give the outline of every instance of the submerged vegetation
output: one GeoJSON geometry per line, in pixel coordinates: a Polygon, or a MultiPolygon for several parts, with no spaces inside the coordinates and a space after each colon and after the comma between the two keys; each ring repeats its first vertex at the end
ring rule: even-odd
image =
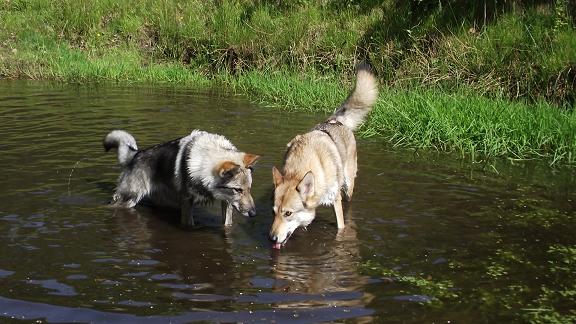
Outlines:
{"type": "Polygon", "coordinates": [[[454,288],[454,283],[448,280],[436,281],[431,278],[426,278],[422,275],[404,275],[397,271],[392,269],[388,269],[382,265],[371,260],[369,260],[361,265],[362,270],[371,274],[383,277],[389,283],[399,285],[402,293],[414,297],[414,300],[424,303],[440,303],[445,300],[455,299],[459,297],[458,293],[454,288]]]}
{"type": "Polygon", "coordinates": [[[547,199],[520,199],[515,201],[503,200],[498,203],[496,210],[492,206],[472,216],[482,220],[488,230],[472,241],[467,242],[468,248],[473,254],[462,254],[455,249],[445,264],[429,265],[430,261],[426,260],[419,273],[411,273],[404,269],[410,267],[395,260],[382,257],[382,261],[372,258],[362,264],[363,272],[380,277],[390,285],[389,292],[390,296],[403,295],[412,296],[432,311],[443,311],[455,303],[466,309],[476,309],[481,317],[475,320],[483,322],[575,323],[576,319],[576,246],[571,234],[575,229],[575,213],[556,208],[547,199]]]}
{"type": "Polygon", "coordinates": [[[167,82],[206,86],[226,85],[264,103],[299,109],[329,111],[342,100],[353,76],[352,69],[359,60],[369,60],[379,74],[383,95],[362,133],[366,136],[381,136],[400,146],[457,151],[474,159],[499,156],[515,159],[546,157],[553,163],[573,163],[576,159],[576,31],[574,27],[575,5],[567,0],[547,1],[406,1],[384,0],[215,1],[1,0],[0,8],[0,76],[4,78],[52,79],[73,82],[115,81],[122,82],[167,82]]]}

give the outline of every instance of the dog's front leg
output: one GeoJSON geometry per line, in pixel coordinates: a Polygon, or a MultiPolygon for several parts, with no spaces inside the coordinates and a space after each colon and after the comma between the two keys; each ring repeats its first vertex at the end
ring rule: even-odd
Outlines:
{"type": "Polygon", "coordinates": [[[336,214],[337,224],[338,229],[342,229],[345,227],[343,211],[342,204],[342,197],[340,193],[336,198],[333,206],[335,214],[336,214]]]}
{"type": "Polygon", "coordinates": [[[186,198],[183,198],[181,204],[181,225],[187,227],[191,226],[190,227],[195,225],[193,216],[192,211],[190,199],[186,198]]]}
{"type": "Polygon", "coordinates": [[[227,202],[226,201],[222,201],[221,205],[222,209],[222,217],[225,219],[224,224],[226,226],[231,226],[233,222],[232,215],[233,217],[233,206],[227,202]]]}

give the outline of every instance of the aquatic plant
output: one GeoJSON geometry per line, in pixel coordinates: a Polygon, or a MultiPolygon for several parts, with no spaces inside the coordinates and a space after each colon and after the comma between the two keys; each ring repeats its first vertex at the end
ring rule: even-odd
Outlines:
{"type": "Polygon", "coordinates": [[[423,297],[418,300],[423,303],[440,303],[444,300],[454,299],[458,297],[458,293],[453,284],[450,280],[437,280],[423,274],[401,274],[399,271],[388,268],[373,260],[369,260],[361,264],[361,268],[368,273],[379,276],[391,283],[400,284],[403,288],[400,289],[400,293],[423,297]]]}

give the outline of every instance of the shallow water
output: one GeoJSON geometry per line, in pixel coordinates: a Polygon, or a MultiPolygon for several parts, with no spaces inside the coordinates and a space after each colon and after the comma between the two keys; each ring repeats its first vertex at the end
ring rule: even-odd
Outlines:
{"type": "Polygon", "coordinates": [[[279,111],[258,107],[241,98],[216,91],[195,91],[183,88],[132,86],[78,86],[0,81],[0,171],[0,321],[14,318],[52,322],[125,322],[154,323],[202,321],[221,322],[284,322],[313,323],[325,321],[378,322],[477,322],[531,320],[545,312],[568,315],[576,305],[560,293],[574,288],[574,260],[559,268],[575,245],[576,178],[572,169],[552,169],[541,163],[472,163],[443,155],[392,149],[374,140],[359,140],[359,173],[354,198],[346,214],[347,229],[338,235],[332,210],[323,207],[310,227],[296,232],[282,251],[272,251],[266,236],[271,223],[271,165],[279,165],[287,140],[325,118],[320,115],[279,111]],[[141,148],[186,135],[195,127],[225,135],[242,151],[264,155],[255,168],[253,192],[259,215],[250,219],[236,214],[232,228],[222,228],[219,207],[199,209],[198,227],[186,231],[177,225],[175,212],[141,207],[131,211],[107,208],[119,171],[114,153],[104,153],[100,141],[108,131],[119,128],[132,132],[141,148]]]}

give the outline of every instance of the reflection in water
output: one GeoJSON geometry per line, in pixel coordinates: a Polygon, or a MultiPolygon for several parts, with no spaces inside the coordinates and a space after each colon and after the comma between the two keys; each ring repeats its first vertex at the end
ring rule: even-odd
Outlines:
{"type": "MultiPolygon", "coordinates": [[[[171,298],[185,306],[208,311],[220,310],[229,311],[236,309],[239,305],[271,305],[273,309],[290,311],[305,314],[314,309],[321,313],[327,307],[333,310],[330,319],[347,318],[352,313],[367,315],[372,312],[364,309],[365,303],[370,301],[371,295],[358,292],[368,279],[358,274],[357,267],[360,258],[355,226],[352,219],[348,228],[334,235],[327,235],[304,251],[298,250],[273,256],[273,277],[271,281],[259,277],[235,265],[242,264],[243,255],[235,255],[233,230],[225,231],[217,224],[210,228],[184,230],[166,220],[177,220],[175,211],[139,208],[135,209],[118,209],[113,212],[117,223],[114,240],[120,251],[142,252],[151,258],[138,260],[138,263],[155,265],[153,272],[124,274],[137,280],[141,275],[157,283],[158,288],[171,291],[171,298]],[[250,285],[255,288],[236,295],[230,290],[234,287],[245,287],[250,285]]],[[[132,306],[141,302],[130,301],[132,306]]],[[[127,305],[126,301],[117,304],[127,305]]],[[[255,315],[263,314],[256,310],[255,315]]]]}
{"type": "Polygon", "coordinates": [[[228,293],[234,279],[234,274],[232,270],[233,261],[230,252],[230,248],[226,238],[226,232],[219,227],[184,230],[175,223],[167,222],[176,220],[177,212],[172,210],[139,208],[137,209],[117,209],[114,216],[118,223],[118,238],[117,242],[119,250],[140,251],[162,264],[161,269],[166,269],[170,274],[157,275],[152,279],[164,283],[165,287],[181,288],[186,289],[203,287],[228,293]],[[166,284],[173,279],[182,282],[182,286],[166,284]]]}
{"type": "Polygon", "coordinates": [[[362,293],[362,288],[367,282],[368,278],[359,274],[358,266],[361,259],[356,226],[353,216],[352,208],[348,207],[345,211],[346,227],[332,235],[335,231],[319,231],[313,229],[316,239],[312,241],[304,239],[290,241],[291,248],[279,251],[273,251],[273,259],[272,268],[276,284],[273,291],[289,294],[299,295],[310,294],[321,296],[328,296],[327,300],[303,298],[276,302],[276,308],[304,308],[323,304],[334,306],[363,307],[375,297],[369,293],[362,293]]]}

